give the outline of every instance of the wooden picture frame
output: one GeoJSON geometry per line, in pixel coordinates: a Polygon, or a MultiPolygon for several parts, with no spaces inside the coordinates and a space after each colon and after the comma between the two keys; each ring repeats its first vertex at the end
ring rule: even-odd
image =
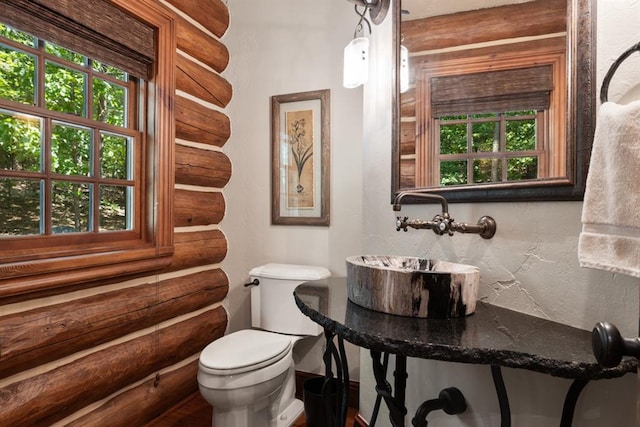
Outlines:
{"type": "Polygon", "coordinates": [[[330,222],[330,121],[329,117],[330,89],[271,96],[272,172],[272,203],[271,212],[273,225],[296,225],[329,226],[330,222]]]}

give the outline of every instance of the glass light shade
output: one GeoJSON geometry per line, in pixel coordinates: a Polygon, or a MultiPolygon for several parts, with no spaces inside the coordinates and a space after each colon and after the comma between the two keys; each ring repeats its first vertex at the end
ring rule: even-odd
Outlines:
{"type": "Polygon", "coordinates": [[[343,86],[346,88],[355,88],[367,82],[369,69],[369,39],[365,37],[359,37],[354,39],[345,47],[344,52],[343,86]]]}
{"type": "Polygon", "coordinates": [[[407,48],[403,44],[400,47],[400,93],[406,92],[409,88],[409,53],[407,48]]]}

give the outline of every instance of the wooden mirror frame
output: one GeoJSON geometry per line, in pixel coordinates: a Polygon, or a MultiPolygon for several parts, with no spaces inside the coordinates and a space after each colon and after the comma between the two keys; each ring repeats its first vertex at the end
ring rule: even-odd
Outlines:
{"type": "MultiPolygon", "coordinates": [[[[572,174],[565,179],[551,182],[539,181],[515,182],[506,184],[467,186],[455,188],[445,187],[415,188],[415,190],[443,194],[450,202],[498,202],[533,201],[563,201],[583,199],[595,124],[596,89],[595,84],[595,14],[596,0],[567,0],[567,57],[568,89],[567,133],[567,165],[572,174]]],[[[411,188],[400,188],[400,97],[399,66],[401,0],[393,1],[392,17],[394,22],[392,48],[395,59],[394,70],[392,74],[393,89],[392,100],[392,148],[391,201],[399,191],[411,188]]],[[[409,201],[415,203],[427,203],[423,198],[409,201]]]]}

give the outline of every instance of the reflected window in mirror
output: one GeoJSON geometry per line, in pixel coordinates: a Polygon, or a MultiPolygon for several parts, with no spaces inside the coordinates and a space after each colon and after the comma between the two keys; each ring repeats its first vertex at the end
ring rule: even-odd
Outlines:
{"type": "Polygon", "coordinates": [[[432,62],[424,58],[415,65],[415,82],[416,103],[415,120],[408,121],[415,124],[415,176],[411,178],[417,187],[439,187],[463,185],[506,183],[562,177],[566,174],[565,145],[566,78],[564,36],[552,41],[520,43],[513,46],[484,49],[481,55],[470,53],[462,59],[442,59],[432,62]]]}

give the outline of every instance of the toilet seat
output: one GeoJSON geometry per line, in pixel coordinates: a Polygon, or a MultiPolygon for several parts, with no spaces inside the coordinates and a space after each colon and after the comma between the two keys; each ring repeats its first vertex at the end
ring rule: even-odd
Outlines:
{"type": "Polygon", "coordinates": [[[200,369],[209,374],[223,376],[240,374],[252,371],[274,364],[286,356],[292,348],[292,337],[260,330],[241,330],[225,336],[209,344],[202,352],[199,359],[200,369]]]}

